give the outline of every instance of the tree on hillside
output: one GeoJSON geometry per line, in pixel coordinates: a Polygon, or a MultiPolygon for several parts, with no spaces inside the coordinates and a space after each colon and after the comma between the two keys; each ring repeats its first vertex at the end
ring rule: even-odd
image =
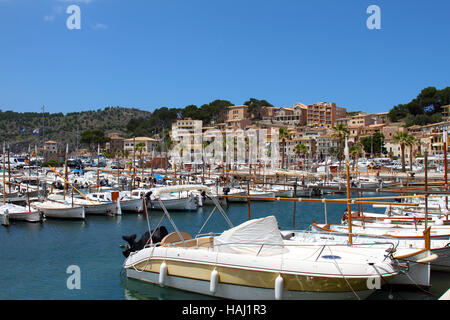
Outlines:
{"type": "Polygon", "coordinates": [[[261,120],[262,118],[262,107],[269,106],[274,106],[265,100],[260,100],[253,98],[249,98],[251,99],[243,103],[248,106],[248,112],[253,119],[256,120],[261,120]]]}
{"type": "Polygon", "coordinates": [[[450,87],[447,87],[441,90],[438,90],[434,87],[427,87],[422,90],[415,99],[406,104],[400,104],[395,106],[390,110],[389,115],[390,120],[394,122],[404,119],[409,116],[409,125],[418,124],[420,125],[424,122],[432,123],[438,119],[431,116],[442,111],[441,107],[450,104],[450,87]],[[422,123],[417,123],[413,120],[421,121],[422,123]],[[419,116],[428,116],[426,117],[416,117],[419,116]]]}
{"type": "Polygon", "coordinates": [[[103,131],[98,129],[94,129],[92,130],[87,130],[83,131],[81,135],[80,142],[89,146],[90,150],[95,150],[96,145],[98,144],[102,145],[110,140],[110,138],[106,136],[105,135],[103,131]]]}

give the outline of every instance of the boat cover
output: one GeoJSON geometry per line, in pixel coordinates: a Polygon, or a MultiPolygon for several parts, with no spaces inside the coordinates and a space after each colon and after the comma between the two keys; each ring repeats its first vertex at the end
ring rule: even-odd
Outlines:
{"type": "Polygon", "coordinates": [[[273,216],[269,216],[265,218],[250,220],[240,225],[225,231],[219,236],[214,238],[214,246],[216,251],[239,254],[251,254],[261,256],[270,256],[287,252],[287,249],[283,248],[283,241],[276,218],[273,216]]]}

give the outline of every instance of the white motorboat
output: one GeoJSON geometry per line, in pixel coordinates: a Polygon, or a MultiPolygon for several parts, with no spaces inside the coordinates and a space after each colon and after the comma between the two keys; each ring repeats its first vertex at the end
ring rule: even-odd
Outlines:
{"type": "MultiPolygon", "coordinates": [[[[177,229],[167,210],[163,210],[175,231],[166,235],[157,243],[149,243],[144,248],[133,251],[129,249],[123,252],[127,257],[123,265],[128,277],[155,284],[222,298],[244,300],[295,299],[363,299],[374,292],[374,279],[387,281],[399,274],[398,266],[386,253],[386,247],[369,247],[365,245],[360,248],[356,246],[302,244],[283,239],[275,217],[271,216],[265,218],[250,220],[236,227],[232,226],[220,204],[217,209],[226,219],[230,228],[219,235],[201,235],[202,227],[195,238],[177,229]]],[[[216,211],[215,208],[207,219],[216,211]]],[[[159,190],[161,194],[167,191],[159,190]]]]}
{"type": "Polygon", "coordinates": [[[201,190],[205,186],[199,185],[174,185],[176,186],[164,187],[159,187],[147,189],[136,189],[131,192],[131,199],[140,199],[145,198],[148,202],[148,209],[162,210],[161,201],[167,209],[176,210],[196,210],[199,206],[199,200],[194,191],[201,190]],[[160,188],[170,188],[171,192],[163,194],[160,198],[156,199],[154,195],[157,194],[160,188]]]}
{"type": "Polygon", "coordinates": [[[35,202],[30,205],[39,211],[42,212],[45,218],[66,219],[85,219],[85,208],[82,206],[73,206],[67,203],[62,203],[48,200],[43,202],[35,202]]]}
{"type": "Polygon", "coordinates": [[[143,212],[144,206],[143,199],[139,197],[132,197],[130,192],[106,191],[104,192],[100,192],[90,193],[86,195],[87,198],[93,200],[101,202],[115,202],[119,199],[120,207],[122,212],[143,212]]]}
{"type": "Polygon", "coordinates": [[[294,188],[289,186],[273,185],[272,185],[267,188],[267,191],[271,191],[273,192],[275,197],[290,198],[294,197],[294,188]]]}
{"type": "Polygon", "coordinates": [[[380,181],[378,181],[378,179],[371,177],[359,177],[356,182],[357,186],[360,188],[379,188],[380,186],[380,181]]]}

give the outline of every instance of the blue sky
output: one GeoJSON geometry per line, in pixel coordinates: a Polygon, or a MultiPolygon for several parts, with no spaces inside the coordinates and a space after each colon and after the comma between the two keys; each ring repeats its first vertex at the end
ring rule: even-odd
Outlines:
{"type": "Polygon", "coordinates": [[[6,110],[39,112],[43,104],[49,112],[70,112],[116,106],[134,107],[150,111],[162,107],[183,107],[190,104],[200,105],[216,99],[225,99],[240,105],[251,97],[267,100],[276,106],[290,106],[297,102],[308,104],[322,101],[335,102],[349,111],[386,112],[394,105],[409,102],[426,86],[434,86],[439,89],[449,86],[450,62],[450,0],[418,1],[344,0],[338,1],[262,0],[128,0],[0,0],[0,109],[6,110]],[[73,3],[81,8],[81,30],[68,30],[66,8],[73,3]],[[378,5],[381,10],[381,30],[369,30],[365,24],[370,15],[365,12],[369,5],[378,5]]]}

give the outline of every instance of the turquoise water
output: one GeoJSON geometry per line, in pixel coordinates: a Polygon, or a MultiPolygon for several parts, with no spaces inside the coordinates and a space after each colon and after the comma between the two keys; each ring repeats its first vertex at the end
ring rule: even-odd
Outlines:
{"type": "MultiPolygon", "coordinates": [[[[135,233],[140,237],[147,229],[147,218],[141,214],[126,214],[117,217],[89,216],[84,222],[72,221],[48,220],[42,224],[33,224],[14,221],[9,228],[1,227],[0,232],[1,254],[0,265],[0,281],[2,288],[0,292],[0,299],[86,299],[93,300],[100,299],[111,300],[134,299],[210,299],[208,297],[148,284],[126,278],[121,271],[124,259],[120,245],[124,243],[121,236],[135,233]],[[67,280],[72,275],[65,272],[70,265],[77,265],[81,270],[80,289],[68,289],[67,280]]],[[[435,274],[436,284],[429,290],[431,294],[420,289],[401,291],[389,289],[374,293],[372,299],[435,299],[449,288],[449,274],[435,274]]],[[[294,204],[290,202],[252,202],[251,207],[251,218],[259,218],[275,214],[282,229],[292,229],[294,204]]],[[[193,212],[171,212],[171,216],[180,230],[196,235],[211,211],[213,207],[205,207],[193,212]]],[[[320,203],[296,203],[295,228],[300,229],[307,228],[313,220],[324,223],[324,205],[320,203]]],[[[247,204],[231,204],[226,211],[235,226],[247,220],[248,213],[247,204]]],[[[221,232],[228,227],[221,215],[216,212],[205,227],[204,232],[221,232]]],[[[328,223],[339,223],[346,206],[345,204],[327,204],[328,223]]],[[[161,212],[155,211],[149,215],[150,226],[155,227],[161,216],[161,212]]],[[[163,223],[171,233],[172,228],[166,218],[163,223]]],[[[338,198],[341,196],[333,195],[326,198],[338,198]]]]}

